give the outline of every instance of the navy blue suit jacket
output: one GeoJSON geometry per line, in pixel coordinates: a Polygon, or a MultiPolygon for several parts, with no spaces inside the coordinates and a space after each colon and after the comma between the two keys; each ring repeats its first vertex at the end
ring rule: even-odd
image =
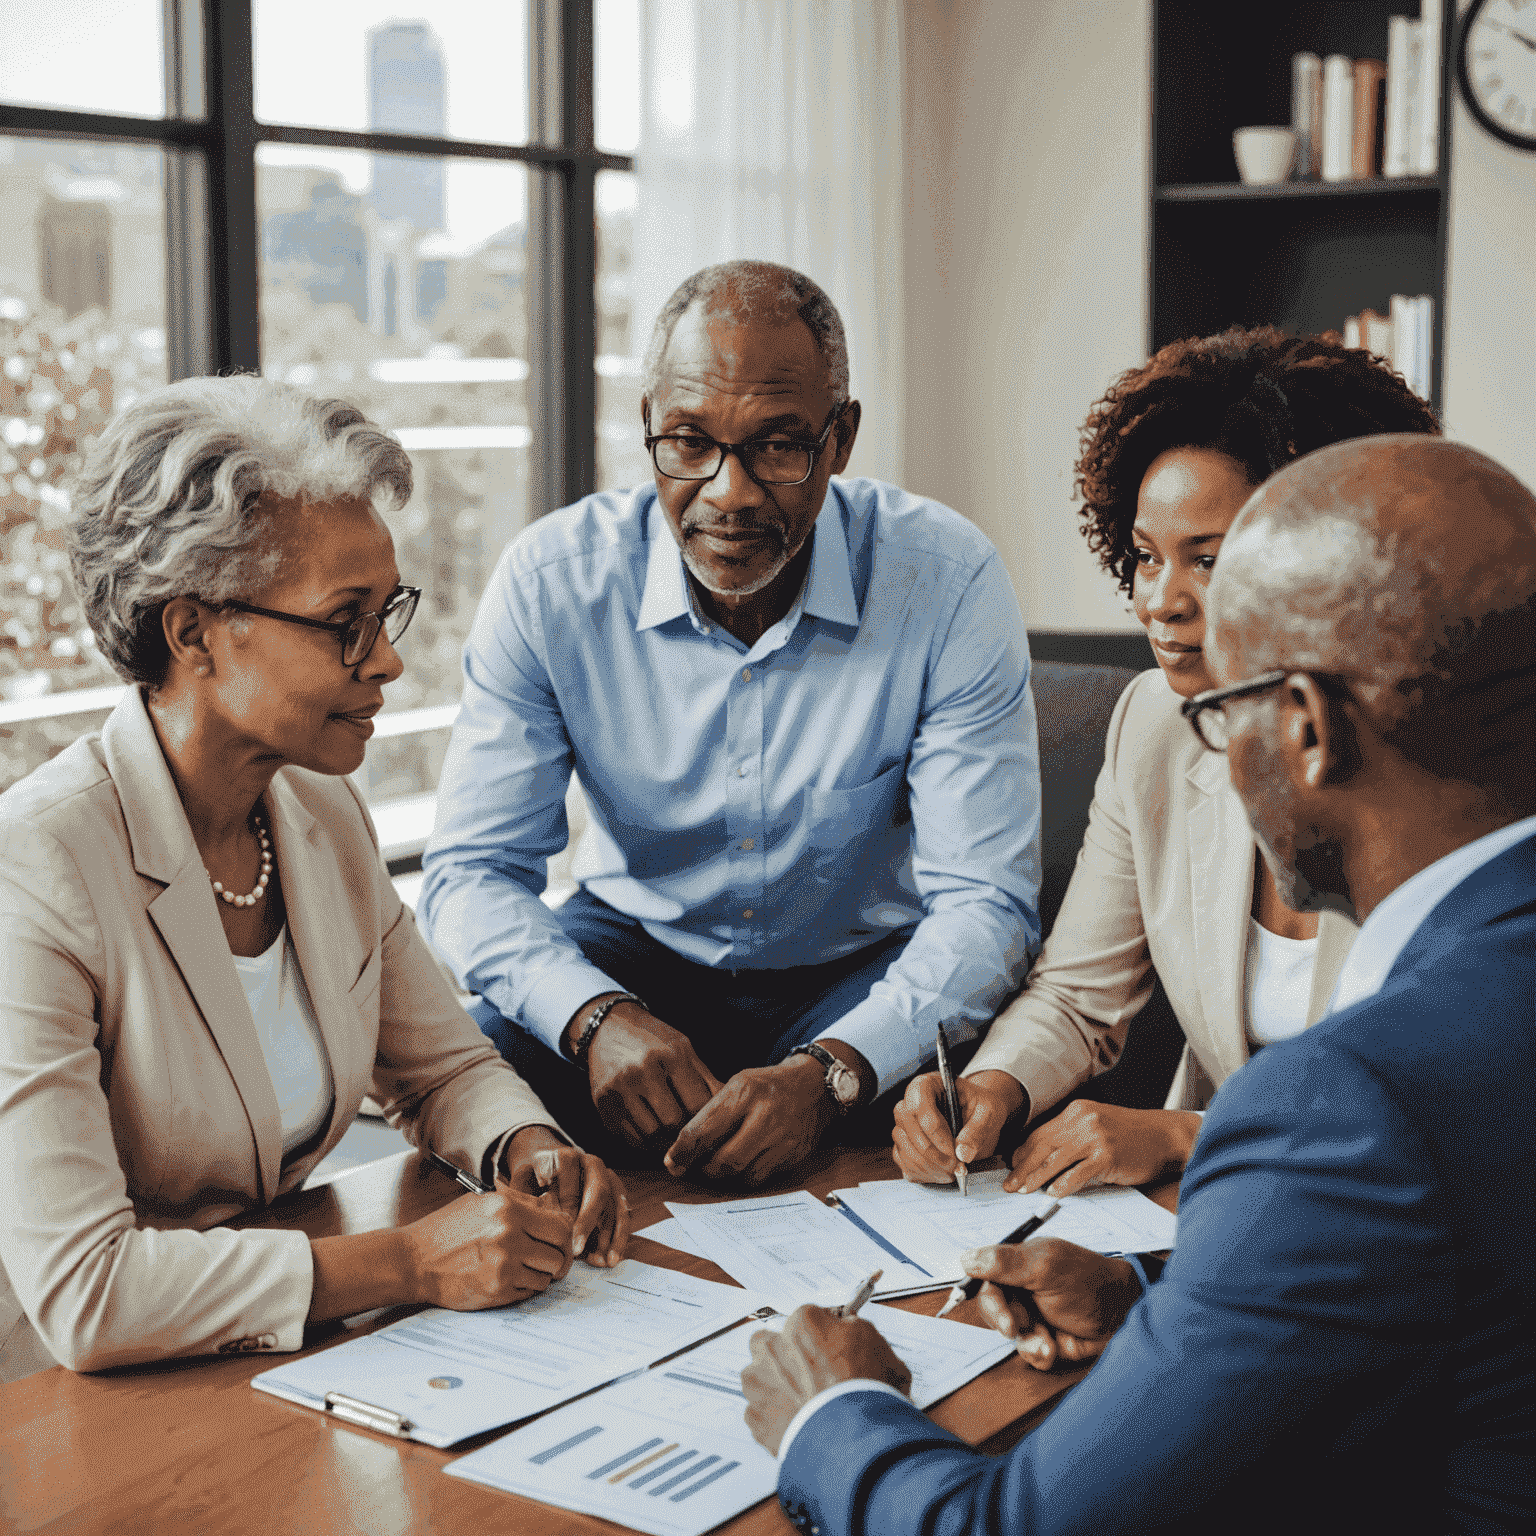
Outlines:
{"type": "Polygon", "coordinates": [[[823,1406],[793,1443],[780,1471],[779,1494],[795,1525],[830,1536],[1000,1536],[1004,1533],[1288,1531],[1499,1532],[1536,1529],[1533,1465],[1532,1095],[1536,984],[1536,837],[1505,851],[1450,892],[1410,940],[1379,994],[1258,1055],[1221,1089],[1182,1182],[1179,1245],[1160,1282],[1137,1305],[1089,1377],[1008,1456],[984,1457],[890,1395],[852,1392],[823,1406]]]}

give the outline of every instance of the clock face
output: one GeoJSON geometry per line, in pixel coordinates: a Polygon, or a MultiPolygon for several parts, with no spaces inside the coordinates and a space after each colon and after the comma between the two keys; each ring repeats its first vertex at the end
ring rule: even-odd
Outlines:
{"type": "Polygon", "coordinates": [[[1469,109],[1487,131],[1515,147],[1536,152],[1536,0],[1475,0],[1462,21],[1457,60],[1458,82],[1469,109]]]}

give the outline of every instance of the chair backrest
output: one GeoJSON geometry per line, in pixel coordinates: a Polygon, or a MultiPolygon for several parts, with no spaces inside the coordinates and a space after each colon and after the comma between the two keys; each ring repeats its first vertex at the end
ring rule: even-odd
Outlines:
{"type": "MultiPolygon", "coordinates": [[[[1096,780],[1102,766],[1108,725],[1117,699],[1137,673],[1125,667],[1041,661],[1033,663],[1031,673],[1038,727],[1042,793],[1042,878],[1040,908],[1043,935],[1051,932],[1083,841],[1096,780]]],[[[1160,981],[1130,1032],[1124,1052],[1114,1068],[1071,1095],[1139,1108],[1160,1108],[1170,1087],[1183,1046],[1182,1034],[1160,981]]]]}
{"type": "Polygon", "coordinates": [[[1108,725],[1116,702],[1136,673],[1126,667],[1036,661],[1030,670],[1038,727],[1042,798],[1042,882],[1040,902],[1043,935],[1050,933],[1083,842],[1096,780],[1102,766],[1108,725]]]}

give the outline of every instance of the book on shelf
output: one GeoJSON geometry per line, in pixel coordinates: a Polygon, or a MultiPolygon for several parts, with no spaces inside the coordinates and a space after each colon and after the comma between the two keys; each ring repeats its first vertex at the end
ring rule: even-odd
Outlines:
{"type": "Polygon", "coordinates": [[[1433,313],[1433,299],[1428,295],[1409,296],[1394,293],[1390,299],[1386,316],[1370,308],[1345,320],[1342,329],[1343,345],[1352,348],[1363,348],[1390,364],[1422,399],[1428,400],[1430,395],[1433,313]]]}
{"type": "Polygon", "coordinates": [[[1324,181],[1347,181],[1352,176],[1354,103],[1353,61],[1342,55],[1330,55],[1324,61],[1322,69],[1323,86],[1321,176],[1324,181]]]}
{"type": "Polygon", "coordinates": [[[1322,61],[1316,53],[1300,52],[1292,57],[1292,128],[1296,138],[1294,174],[1298,180],[1318,180],[1321,175],[1322,61]]]}
{"type": "Polygon", "coordinates": [[[1388,25],[1388,47],[1383,172],[1386,177],[1395,178],[1411,174],[1414,158],[1411,153],[1416,125],[1414,109],[1420,80],[1420,23],[1403,16],[1391,16],[1388,25]]]}
{"type": "Polygon", "coordinates": [[[1381,170],[1382,136],[1386,73],[1385,62],[1371,58],[1362,58],[1353,62],[1353,108],[1351,174],[1356,179],[1367,179],[1379,175],[1381,170]]]}
{"type": "Polygon", "coordinates": [[[1412,156],[1413,174],[1432,176],[1438,173],[1440,109],[1442,12],[1442,0],[1421,0],[1419,27],[1420,31],[1418,86],[1416,100],[1418,108],[1414,125],[1416,134],[1412,156]]]}

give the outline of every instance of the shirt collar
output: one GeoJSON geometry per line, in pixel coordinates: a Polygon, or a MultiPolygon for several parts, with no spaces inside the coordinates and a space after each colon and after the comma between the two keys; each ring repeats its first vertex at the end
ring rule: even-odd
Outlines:
{"type": "Polygon", "coordinates": [[[1487,863],[1536,832],[1536,815],[1496,830],[1457,849],[1423,869],[1392,891],[1369,915],[1353,943],[1330,999],[1329,1012],[1335,1012],[1376,994],[1384,984],[1397,959],[1420,926],[1450,892],[1487,863]]]}
{"type": "MultiPolygon", "coordinates": [[[[853,591],[850,559],[840,500],[830,484],[814,528],[811,564],[801,601],[804,613],[856,628],[860,617],[853,591]]],[[[698,626],[702,623],[694,608],[683,559],[664,512],[653,492],[648,525],[648,552],[645,584],[636,623],[637,632],[654,628],[686,615],[698,626]]]]}

